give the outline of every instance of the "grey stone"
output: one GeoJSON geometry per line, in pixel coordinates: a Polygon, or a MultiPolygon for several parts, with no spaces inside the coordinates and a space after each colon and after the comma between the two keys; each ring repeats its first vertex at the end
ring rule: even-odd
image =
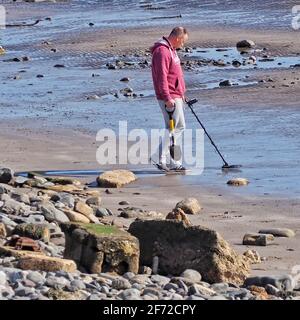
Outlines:
{"type": "Polygon", "coordinates": [[[49,222],[56,221],[62,223],[70,222],[67,216],[61,211],[55,208],[55,206],[49,202],[49,203],[42,204],[40,208],[42,213],[49,222]]]}
{"type": "Polygon", "coordinates": [[[134,283],[132,286],[132,288],[138,289],[140,291],[144,289],[146,285],[144,284],[138,283],[134,283]]]}
{"type": "Polygon", "coordinates": [[[44,283],[45,281],[45,277],[40,273],[36,271],[30,271],[27,276],[27,279],[33,282],[38,285],[40,285],[44,283]]]}
{"type": "Polygon", "coordinates": [[[12,192],[11,195],[12,199],[16,200],[16,201],[24,203],[29,205],[30,204],[30,200],[28,195],[27,194],[23,192],[19,192],[15,191],[16,192],[12,192]]]}
{"type": "Polygon", "coordinates": [[[141,299],[140,295],[140,291],[134,288],[130,288],[130,289],[123,290],[119,295],[118,293],[118,297],[122,298],[124,300],[139,300],[141,299]]]}
{"type": "Polygon", "coordinates": [[[12,169],[8,168],[0,168],[0,183],[8,183],[12,181],[14,176],[14,171],[12,169]]]}
{"type": "Polygon", "coordinates": [[[168,291],[171,290],[175,290],[175,291],[179,288],[177,284],[175,283],[167,283],[163,288],[168,291]]]}
{"type": "Polygon", "coordinates": [[[212,284],[210,288],[215,291],[219,293],[224,293],[228,290],[229,286],[227,283],[214,283],[216,284],[212,284]]]}
{"type": "Polygon", "coordinates": [[[97,209],[96,207],[95,213],[96,217],[98,217],[102,218],[108,216],[110,216],[111,215],[107,209],[102,207],[98,207],[97,209]]]}
{"type": "Polygon", "coordinates": [[[65,193],[59,193],[59,202],[63,203],[66,206],[72,209],[74,208],[75,204],[75,200],[73,196],[69,194],[65,193]]]}
{"type": "Polygon", "coordinates": [[[244,235],[243,241],[243,245],[251,245],[262,246],[266,246],[271,243],[274,239],[274,236],[270,234],[262,234],[248,233],[244,235]]]}
{"type": "Polygon", "coordinates": [[[272,285],[278,289],[282,291],[293,291],[293,290],[295,286],[295,282],[293,278],[289,275],[283,275],[279,276],[272,276],[258,277],[260,276],[254,277],[250,277],[245,280],[244,285],[246,287],[253,285],[258,286],[264,287],[268,284],[272,285]]]}
{"type": "Polygon", "coordinates": [[[131,288],[131,283],[126,279],[122,278],[118,278],[114,280],[113,280],[112,284],[112,288],[119,290],[127,289],[131,288]]]}
{"type": "Polygon", "coordinates": [[[128,280],[129,280],[135,277],[137,275],[135,273],[131,272],[127,272],[123,274],[123,278],[127,279],[128,280]]]}
{"type": "Polygon", "coordinates": [[[17,289],[15,289],[15,295],[18,296],[22,297],[27,296],[35,292],[35,289],[33,288],[25,287],[21,287],[17,289]]]}
{"type": "Polygon", "coordinates": [[[160,292],[159,290],[155,288],[148,287],[143,290],[143,295],[153,295],[158,297],[160,296],[160,292]]]}
{"type": "Polygon", "coordinates": [[[237,41],[236,47],[239,48],[243,49],[247,48],[245,49],[250,49],[255,47],[255,42],[251,40],[242,40],[238,42],[237,41]]]}
{"type": "Polygon", "coordinates": [[[19,269],[8,268],[6,270],[6,274],[10,283],[14,284],[15,283],[19,280],[23,280],[25,279],[25,275],[24,272],[17,270],[19,269]]]}
{"type": "Polygon", "coordinates": [[[6,274],[2,271],[0,271],[0,286],[3,285],[5,285],[7,280],[7,278],[6,274]]]}
{"type": "Polygon", "coordinates": [[[171,279],[165,276],[157,275],[152,275],[150,279],[155,283],[156,283],[161,286],[163,286],[170,282],[171,279]]]}
{"type": "Polygon", "coordinates": [[[293,230],[285,228],[273,228],[269,229],[263,229],[259,231],[259,233],[266,234],[271,234],[276,237],[293,237],[295,236],[295,232],[293,230]]]}
{"type": "Polygon", "coordinates": [[[187,300],[205,300],[205,299],[199,296],[195,295],[192,295],[188,297],[187,300]]]}
{"type": "Polygon", "coordinates": [[[66,279],[62,277],[59,277],[51,276],[49,277],[48,277],[45,284],[50,287],[54,288],[55,289],[61,289],[65,287],[70,285],[70,282],[66,279]]]}
{"type": "Polygon", "coordinates": [[[101,198],[99,197],[91,197],[86,200],[86,205],[87,203],[90,207],[90,205],[99,206],[101,203],[101,198]]]}
{"type": "Polygon", "coordinates": [[[94,293],[96,294],[91,294],[88,298],[87,300],[104,300],[106,297],[107,296],[103,293],[96,293],[98,294],[94,293]]]}
{"type": "Polygon", "coordinates": [[[71,281],[71,282],[69,286],[69,290],[71,291],[84,290],[86,289],[86,286],[84,282],[80,280],[75,280],[71,281]]]}
{"type": "Polygon", "coordinates": [[[191,269],[186,269],[181,275],[181,277],[187,278],[189,280],[196,283],[197,282],[201,281],[201,275],[198,271],[191,269]]]}
{"type": "Polygon", "coordinates": [[[274,286],[270,284],[267,284],[265,287],[266,290],[268,294],[276,296],[280,293],[280,290],[274,286]]]}

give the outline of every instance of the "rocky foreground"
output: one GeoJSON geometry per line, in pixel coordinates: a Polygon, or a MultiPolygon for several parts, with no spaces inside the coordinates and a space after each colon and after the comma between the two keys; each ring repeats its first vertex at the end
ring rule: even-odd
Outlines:
{"type": "MultiPolygon", "coordinates": [[[[295,276],[289,275],[262,277],[249,277],[252,263],[259,263],[261,259],[255,250],[248,250],[242,255],[237,254],[221,236],[213,230],[191,224],[187,215],[200,213],[201,207],[196,199],[191,198],[182,200],[167,216],[153,211],[148,212],[128,207],[119,214],[124,218],[136,218],[134,222],[127,228],[111,219],[114,213],[101,206],[101,189],[90,188],[73,178],[59,177],[44,177],[35,173],[29,173],[27,177],[15,176],[12,170],[4,168],[0,170],[0,300],[140,300],[235,300],[300,299],[300,287],[295,276]]],[[[98,186],[104,188],[120,187],[137,179],[133,173],[122,169],[105,173],[97,178],[98,186]]],[[[285,229],[262,230],[257,234],[246,234],[243,240],[244,244],[257,245],[266,245],[276,236],[293,237],[293,231],[285,229]]]]}

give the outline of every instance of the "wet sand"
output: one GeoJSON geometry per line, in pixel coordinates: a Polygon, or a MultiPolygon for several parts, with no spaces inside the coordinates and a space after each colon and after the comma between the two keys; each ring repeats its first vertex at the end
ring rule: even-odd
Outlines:
{"type": "MultiPolygon", "coordinates": [[[[196,109],[204,118],[206,123],[222,146],[228,160],[241,161],[246,168],[239,175],[252,179],[250,185],[241,189],[227,187],[226,182],[231,176],[221,177],[218,160],[208,145],[207,168],[203,175],[191,178],[178,176],[174,177],[156,176],[141,177],[137,182],[110,195],[103,194],[103,204],[117,213],[119,200],[127,200],[133,206],[154,210],[166,214],[184,197],[196,197],[204,208],[200,215],[191,217],[192,222],[216,229],[241,253],[247,250],[241,243],[244,233],[255,232],[264,227],[288,227],[296,231],[296,237],[288,239],[278,238],[269,247],[252,247],[268,260],[253,268],[253,274],[290,273],[292,265],[299,264],[300,210],[300,198],[297,192],[299,169],[297,155],[300,147],[297,141],[298,134],[300,90],[299,69],[286,68],[276,69],[265,70],[208,72],[197,77],[193,72],[185,72],[190,96],[198,98],[201,103],[196,109]],[[249,76],[246,81],[255,81],[256,85],[209,89],[198,89],[199,85],[208,77],[220,79],[229,74],[235,79],[249,76]],[[273,82],[256,83],[271,77],[273,82]],[[285,131],[283,136],[277,136],[283,127],[285,131]],[[261,188],[255,178],[262,179],[261,188]],[[277,191],[277,184],[285,186],[277,191]],[[268,143],[261,143],[264,137],[268,143]],[[276,178],[281,172],[283,177],[276,178]],[[141,195],[132,195],[138,191],[141,195]]],[[[140,93],[152,89],[148,70],[106,70],[103,66],[108,59],[114,60],[116,56],[140,54],[143,60],[145,51],[160,36],[168,33],[173,22],[169,20],[167,25],[140,26],[93,28],[84,27],[68,32],[51,32],[51,23],[58,29],[60,13],[58,5],[50,7],[44,4],[35,12],[28,10],[22,11],[24,4],[19,8],[10,8],[9,21],[30,20],[51,15],[53,23],[43,22],[35,37],[31,30],[14,31],[5,34],[2,46],[7,49],[7,55],[1,59],[18,56],[30,55],[33,59],[27,63],[1,63],[2,72],[1,133],[0,145],[2,166],[9,166],[18,171],[34,170],[109,169],[98,165],[95,158],[97,146],[95,139],[96,131],[104,126],[115,127],[118,119],[130,119],[133,128],[153,107],[153,115],[149,116],[146,124],[149,128],[160,119],[155,100],[151,94],[142,99],[133,100],[123,99],[115,100],[110,98],[111,92],[127,86],[119,82],[120,77],[130,75],[134,79],[128,84],[140,93]],[[64,63],[67,67],[64,71],[53,69],[54,63],[64,63]],[[101,100],[86,101],[86,96],[99,93],[101,100]],[[16,81],[10,78],[21,73],[22,79],[16,81]],[[54,45],[48,46],[41,43],[47,39],[54,45]],[[35,78],[38,72],[46,76],[42,79],[35,78]],[[53,47],[57,48],[57,55],[48,51],[53,47]],[[91,77],[91,73],[98,73],[100,77],[91,77]],[[140,109],[140,117],[134,117],[140,109]],[[23,75],[19,70],[27,70],[23,75]]],[[[267,47],[269,56],[297,56],[300,52],[299,31],[268,27],[205,25],[186,22],[191,34],[188,46],[203,48],[231,48],[240,39],[253,39],[260,48],[267,47]]],[[[187,115],[188,124],[195,125],[191,115],[187,115]]],[[[131,221],[119,218],[125,225],[131,221]]],[[[87,177],[87,181],[92,182],[95,177],[87,177]]],[[[146,169],[152,171],[153,167],[149,165],[146,169]]]]}

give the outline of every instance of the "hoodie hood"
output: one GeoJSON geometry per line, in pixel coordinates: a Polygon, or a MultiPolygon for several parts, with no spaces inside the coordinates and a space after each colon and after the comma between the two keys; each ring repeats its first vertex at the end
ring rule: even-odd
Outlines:
{"type": "Polygon", "coordinates": [[[161,46],[164,46],[171,50],[173,50],[173,47],[172,46],[166,37],[163,37],[156,42],[154,44],[150,49],[151,53],[152,53],[152,55],[156,48],[157,48],[161,46]]]}

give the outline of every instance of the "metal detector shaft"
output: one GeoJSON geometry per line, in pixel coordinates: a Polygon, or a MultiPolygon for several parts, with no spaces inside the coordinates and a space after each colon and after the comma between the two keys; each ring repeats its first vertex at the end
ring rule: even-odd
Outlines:
{"type": "Polygon", "coordinates": [[[229,166],[228,164],[222,155],[212,139],[208,133],[206,129],[202,123],[201,122],[197,115],[194,111],[192,107],[192,105],[198,101],[197,99],[192,99],[194,100],[187,101],[187,103],[190,109],[200,125],[203,129],[205,133],[209,139],[211,143],[214,147],[219,155],[223,161],[225,166],[229,166]]]}

